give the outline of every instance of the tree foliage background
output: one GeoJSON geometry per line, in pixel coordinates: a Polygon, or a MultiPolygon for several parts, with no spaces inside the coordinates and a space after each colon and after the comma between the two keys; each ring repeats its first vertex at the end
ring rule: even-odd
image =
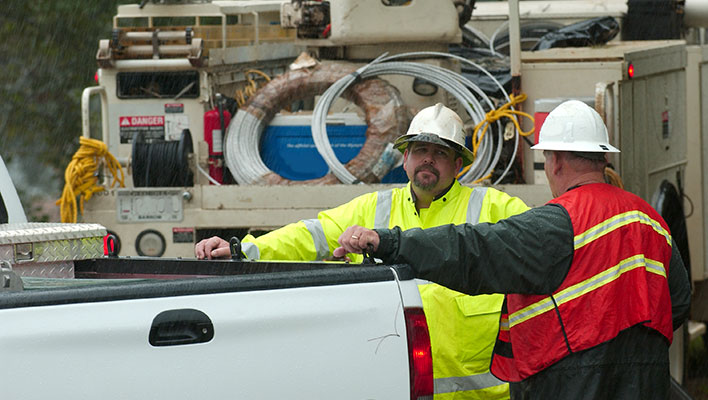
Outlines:
{"type": "Polygon", "coordinates": [[[80,101],[83,88],[95,85],[94,76],[97,69],[95,58],[99,40],[109,38],[112,26],[112,17],[116,12],[118,4],[138,3],[138,0],[2,0],[3,10],[0,14],[0,77],[0,152],[6,163],[12,165],[11,174],[31,219],[40,220],[48,218],[38,214],[37,204],[40,199],[58,199],[64,184],[63,172],[78,147],[81,125],[80,101]]]}

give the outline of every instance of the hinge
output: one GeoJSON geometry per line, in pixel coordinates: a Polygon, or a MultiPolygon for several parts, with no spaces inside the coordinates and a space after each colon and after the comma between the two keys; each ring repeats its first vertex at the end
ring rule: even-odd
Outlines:
{"type": "Polygon", "coordinates": [[[5,260],[0,260],[0,292],[8,292],[21,291],[24,289],[22,281],[20,277],[13,271],[12,266],[9,261],[5,260]]]}

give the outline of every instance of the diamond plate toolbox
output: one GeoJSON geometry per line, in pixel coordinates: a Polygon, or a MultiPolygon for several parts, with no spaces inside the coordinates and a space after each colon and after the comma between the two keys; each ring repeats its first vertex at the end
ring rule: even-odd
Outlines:
{"type": "Polygon", "coordinates": [[[103,238],[106,234],[106,228],[98,224],[72,223],[22,223],[20,224],[0,224],[0,261],[4,264],[9,263],[16,274],[22,276],[46,277],[51,278],[74,278],[74,260],[97,258],[103,256],[103,238]]]}

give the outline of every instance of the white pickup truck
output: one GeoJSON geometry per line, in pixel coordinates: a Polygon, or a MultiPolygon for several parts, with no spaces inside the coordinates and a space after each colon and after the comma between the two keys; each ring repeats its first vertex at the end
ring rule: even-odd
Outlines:
{"type": "Polygon", "coordinates": [[[102,255],[104,228],[99,225],[26,223],[23,215],[17,215],[17,196],[0,158],[0,209],[6,210],[0,228],[0,351],[4,368],[0,376],[3,399],[272,399],[295,398],[332,399],[432,399],[433,383],[428,330],[418,290],[409,267],[397,265],[366,266],[325,263],[274,263],[233,260],[210,261],[189,259],[123,258],[102,255]]]}

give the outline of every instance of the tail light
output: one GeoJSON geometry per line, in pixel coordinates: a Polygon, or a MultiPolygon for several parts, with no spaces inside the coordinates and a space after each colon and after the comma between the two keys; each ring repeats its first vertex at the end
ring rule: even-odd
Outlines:
{"type": "Polygon", "coordinates": [[[409,364],[411,391],[411,400],[433,400],[433,377],[432,360],[430,338],[426,319],[422,308],[406,308],[404,311],[408,343],[409,355],[409,364]]]}

